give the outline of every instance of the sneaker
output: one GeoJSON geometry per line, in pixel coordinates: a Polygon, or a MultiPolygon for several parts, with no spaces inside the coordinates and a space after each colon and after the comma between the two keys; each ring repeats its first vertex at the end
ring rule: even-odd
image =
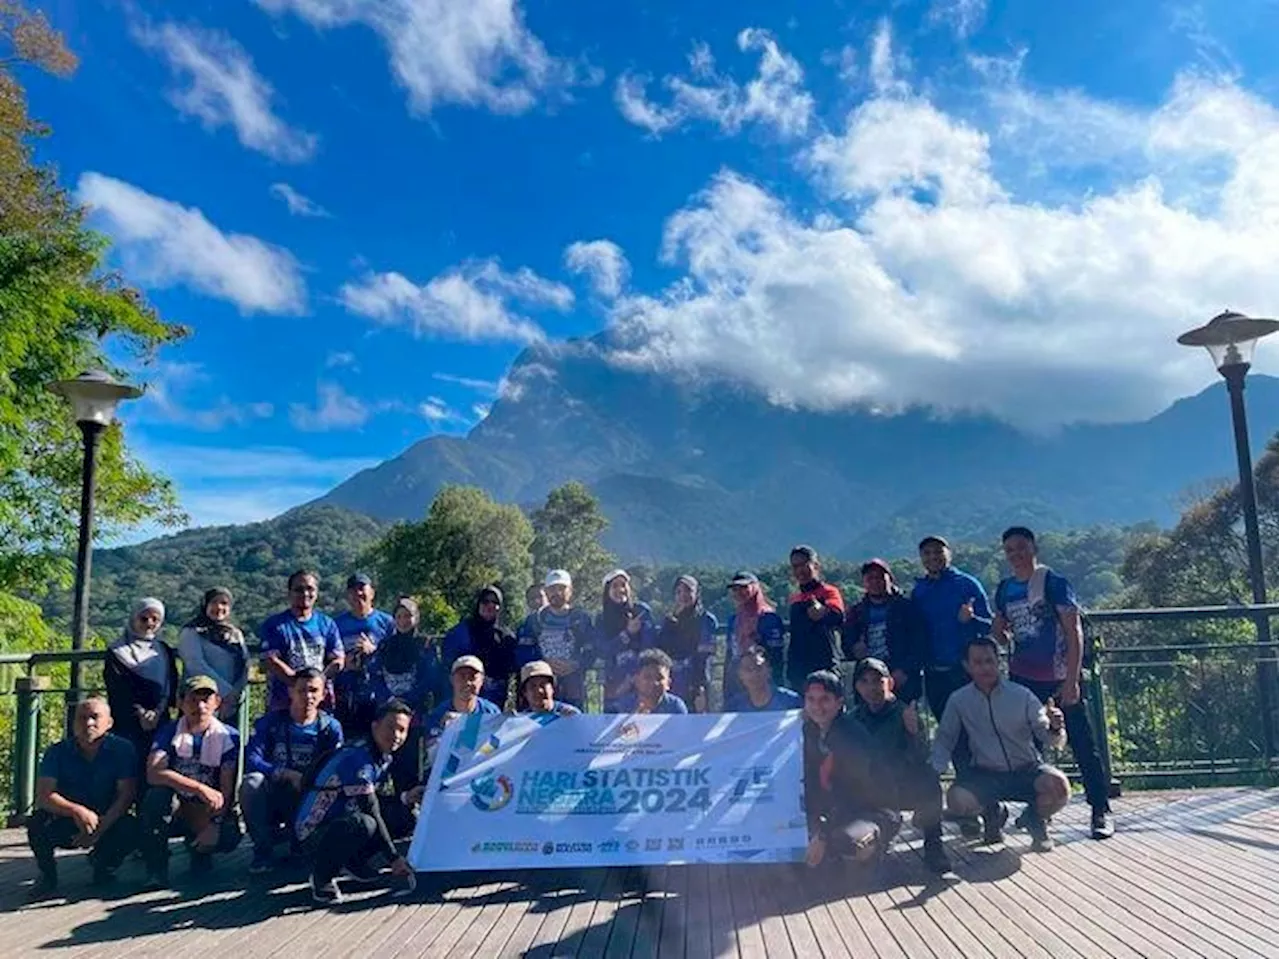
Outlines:
{"type": "Polygon", "coordinates": [[[1035,852],[1048,852],[1054,848],[1054,841],[1048,832],[1047,825],[1043,820],[1033,814],[1029,819],[1027,828],[1031,838],[1031,849],[1035,852]]]}
{"type": "Polygon", "coordinates": [[[317,885],[314,874],[309,877],[309,884],[313,901],[318,904],[325,905],[334,905],[342,903],[343,896],[335,878],[325,883],[317,885]]]}
{"type": "Polygon", "coordinates": [[[927,868],[932,872],[938,875],[944,875],[952,871],[952,865],[941,840],[927,840],[924,845],[924,861],[927,868]]]}
{"type": "Polygon", "coordinates": [[[977,817],[965,817],[957,819],[960,832],[962,837],[969,840],[975,839],[982,835],[982,825],[977,817]]]}
{"type": "Polygon", "coordinates": [[[391,885],[393,897],[406,897],[411,895],[416,892],[417,882],[415,873],[411,873],[402,877],[393,877],[391,885]]]}
{"type": "Polygon", "coordinates": [[[1007,805],[1003,803],[998,803],[994,814],[989,812],[983,814],[982,842],[987,845],[999,844],[1003,838],[1003,828],[1009,818],[1009,813],[1007,805]]]}
{"type": "Polygon", "coordinates": [[[363,884],[375,882],[382,877],[383,871],[376,868],[366,862],[354,867],[344,866],[339,875],[341,879],[363,884]]]}
{"type": "MultiPolygon", "coordinates": [[[[1027,804],[1014,822],[1014,828],[1029,832],[1035,815],[1033,805],[1027,804]]],[[[1044,821],[1046,825],[1052,824],[1052,817],[1044,821]]]]}
{"type": "Polygon", "coordinates": [[[263,875],[269,873],[274,869],[275,863],[273,855],[270,851],[259,850],[255,850],[248,870],[250,875],[263,875]]]}
{"type": "Polygon", "coordinates": [[[1115,832],[1114,820],[1109,810],[1102,810],[1094,809],[1091,818],[1091,837],[1096,840],[1102,840],[1112,837],[1115,832]]]}
{"type": "Polygon", "coordinates": [[[28,902],[39,902],[61,897],[57,878],[41,875],[28,890],[26,896],[28,902]]]}

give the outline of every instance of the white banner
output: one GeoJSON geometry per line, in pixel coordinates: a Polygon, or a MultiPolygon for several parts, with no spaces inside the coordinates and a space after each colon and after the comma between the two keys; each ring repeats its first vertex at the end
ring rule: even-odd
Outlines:
{"type": "Polygon", "coordinates": [[[474,714],[454,722],[444,733],[431,773],[408,860],[417,871],[438,871],[652,864],[774,862],[802,860],[807,839],[802,803],[803,775],[801,713],[793,711],[751,714],[669,715],[491,716],[474,714]]]}

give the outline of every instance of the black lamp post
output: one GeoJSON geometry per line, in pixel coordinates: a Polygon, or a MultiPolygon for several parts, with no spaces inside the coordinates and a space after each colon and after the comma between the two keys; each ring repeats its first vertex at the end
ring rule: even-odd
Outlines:
{"type": "MultiPolygon", "coordinates": [[[[1267,601],[1265,575],[1259,529],[1256,492],[1244,401],[1245,381],[1258,340],[1276,332],[1280,325],[1277,320],[1252,318],[1225,310],[1202,327],[1188,332],[1177,338],[1181,345],[1205,347],[1227,384],[1232,413],[1248,559],[1248,570],[1253,604],[1263,604],[1267,601]]],[[[1254,618],[1260,648],[1257,661],[1258,686],[1266,725],[1266,745],[1269,757],[1276,755],[1276,681],[1273,667],[1263,668],[1270,640],[1268,615],[1259,612],[1254,618]]]]}
{"type": "MultiPolygon", "coordinates": [[[[88,371],[73,379],[56,382],[49,388],[69,402],[83,437],[83,459],[78,544],[74,593],[74,609],[72,627],[72,647],[75,652],[82,651],[88,630],[88,600],[92,547],[97,446],[102,433],[113,420],[117,405],[121,400],[137,398],[143,392],[140,388],[115,381],[109,374],[101,371],[88,371]]],[[[68,714],[81,696],[82,665],[78,658],[71,663],[68,714]]]]}

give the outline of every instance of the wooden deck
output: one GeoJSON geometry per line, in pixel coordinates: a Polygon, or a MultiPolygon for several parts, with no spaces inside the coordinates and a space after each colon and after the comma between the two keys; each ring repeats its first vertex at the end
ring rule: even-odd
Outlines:
{"type": "Polygon", "coordinates": [[[116,885],[105,897],[86,889],[87,870],[76,854],[61,861],[66,902],[23,906],[25,886],[36,874],[20,831],[0,832],[0,956],[209,956],[640,957],[931,957],[1224,957],[1277,955],[1277,793],[1273,790],[1227,789],[1133,794],[1117,802],[1118,834],[1102,844],[1087,837],[1087,808],[1075,801],[1054,825],[1059,847],[1049,854],[1031,854],[1025,834],[1012,834],[1005,845],[986,850],[947,836],[957,876],[931,880],[921,866],[918,837],[910,831],[874,875],[852,875],[822,884],[799,866],[754,866],[555,871],[466,876],[450,882],[428,877],[411,899],[394,899],[384,890],[359,893],[334,910],[313,911],[300,875],[264,881],[247,877],[247,845],[203,882],[187,879],[180,851],[174,854],[175,891],[142,894],[138,864],[126,864],[116,885]]]}

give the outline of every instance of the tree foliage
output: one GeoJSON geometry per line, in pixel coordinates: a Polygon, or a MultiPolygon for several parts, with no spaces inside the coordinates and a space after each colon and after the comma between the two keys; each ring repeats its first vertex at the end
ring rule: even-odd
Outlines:
{"type": "Polygon", "coordinates": [[[564,484],[549,493],[543,506],[532,513],[532,524],[535,535],[532,546],[533,568],[541,575],[552,568],[562,568],[570,571],[579,598],[590,604],[603,576],[618,562],[601,544],[600,536],[609,524],[596,499],[584,484],[575,481],[564,484]]]}
{"type": "Polygon", "coordinates": [[[480,488],[449,484],[438,492],[422,522],[395,525],[366,555],[384,592],[417,596],[423,603],[424,629],[438,628],[441,620],[455,619],[468,611],[479,588],[494,583],[504,590],[507,620],[514,622],[522,607],[523,592],[530,579],[532,564],[530,550],[535,531],[517,506],[498,504],[480,488]]]}

